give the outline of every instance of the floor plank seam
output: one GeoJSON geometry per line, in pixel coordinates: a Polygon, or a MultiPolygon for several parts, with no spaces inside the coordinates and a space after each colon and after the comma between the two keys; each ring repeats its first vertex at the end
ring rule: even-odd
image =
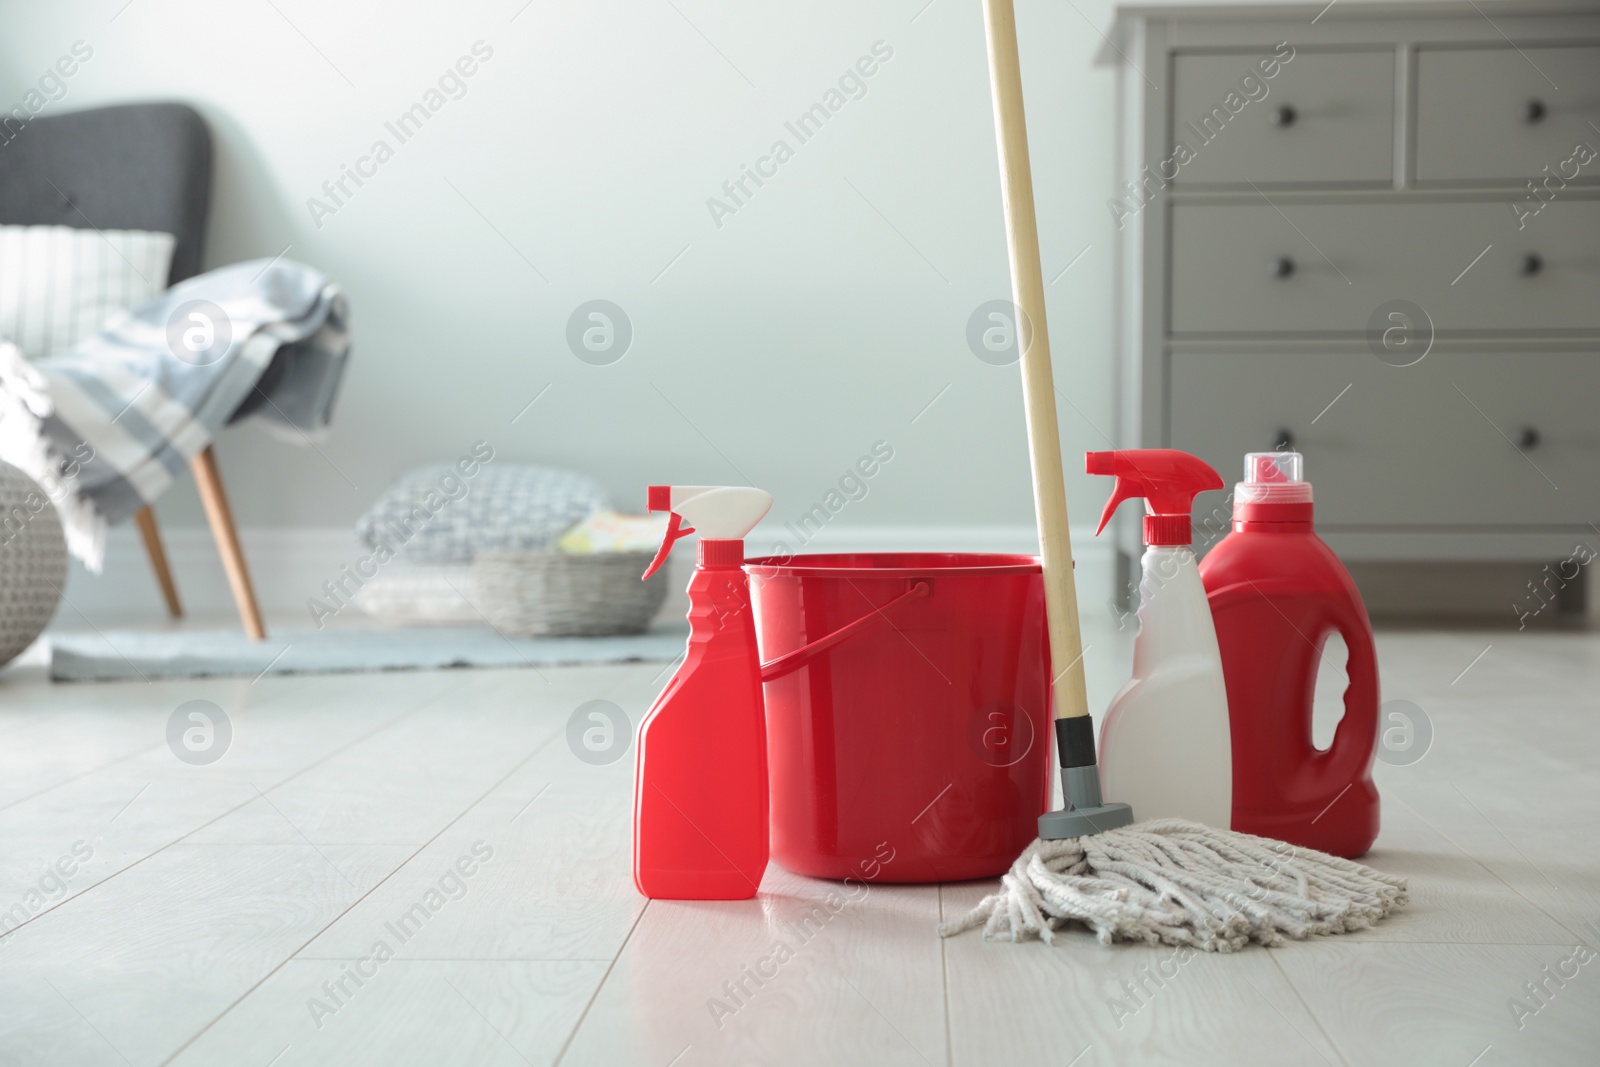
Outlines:
{"type": "Polygon", "coordinates": [[[25,803],[71,783],[93,775],[150,751],[164,747],[165,742],[159,742],[138,749],[124,756],[69,777],[5,804],[0,804],[0,813],[20,804],[25,803]]]}
{"type": "Polygon", "coordinates": [[[559,732],[550,735],[488,787],[484,793],[470,803],[409,856],[344,909],[311,935],[300,947],[268,971],[218,1014],[157,1065],[166,1067],[189,1047],[290,962],[298,957],[299,953],[402,870],[423,851],[469,813],[559,736],[559,732]]]}
{"type": "MultiPolygon", "coordinates": [[[[1416,807],[1391,791],[1393,798],[1408,809],[1421,822],[1482,869],[1507,889],[1560,928],[1576,936],[1581,936],[1564,922],[1532,899],[1490,867],[1481,859],[1469,852],[1456,840],[1421,814],[1416,807]]],[[[1522,858],[1555,889],[1555,883],[1524,856],[1522,858]]],[[[1501,832],[1484,817],[1484,821],[1497,833],[1501,832]]],[[[1526,946],[1527,942],[1516,943],[1526,946]]]]}
{"type": "Polygon", "coordinates": [[[1269,954],[1272,964],[1313,1022],[1324,1039],[1335,1054],[1346,1067],[1353,1067],[1349,1057],[1337,1042],[1321,1017],[1312,1007],[1303,993],[1283,967],[1276,954],[1269,954]]]}
{"type": "Polygon", "coordinates": [[[415,840],[407,841],[336,841],[314,840],[308,837],[303,843],[289,842],[271,842],[255,840],[242,840],[234,841],[210,840],[199,842],[191,842],[188,847],[197,848],[220,847],[303,847],[307,844],[321,848],[414,848],[423,843],[415,840]]]}
{"type": "MultiPolygon", "coordinates": [[[[20,732],[35,725],[54,726],[50,719],[63,713],[59,708],[40,711],[29,711],[21,714],[39,717],[37,722],[21,718],[17,721],[0,729],[0,742],[9,743],[12,734],[20,732]]],[[[4,695],[6,691],[5,687],[0,687],[0,695],[4,695]]]]}
{"type": "MultiPolygon", "coordinates": [[[[242,802],[117,870],[33,915],[0,936],[2,940],[70,902],[80,898],[180,843],[187,838],[232,815],[255,801],[258,797],[251,797],[242,802]]],[[[272,792],[355,746],[383,732],[426,707],[428,701],[424,700],[415,707],[398,715],[393,719],[335,749],[270,786],[266,792],[272,792]]]]}
{"type": "MultiPolygon", "coordinates": [[[[628,680],[628,676],[635,673],[643,674],[644,670],[650,668],[656,668],[656,675],[664,673],[655,663],[635,662],[626,662],[619,665],[611,681],[599,694],[600,698],[609,699],[624,681],[628,680]]],[[[665,688],[665,680],[661,688],[665,688]]]]}
{"type": "MultiPolygon", "coordinates": [[[[161,742],[138,749],[127,755],[60,781],[34,793],[0,805],[0,812],[82,778],[89,776],[138,756],[145,752],[162,747],[161,742]]],[[[59,714],[53,710],[49,715],[59,714]]],[[[5,735],[0,732],[0,739],[5,735]]]]}
{"type": "MultiPolygon", "coordinates": [[[[954,1067],[954,1055],[952,1031],[952,1013],[950,999],[950,989],[948,959],[948,940],[940,936],[939,942],[941,961],[941,981],[943,994],[944,1024],[946,1043],[946,1059],[947,1067],[954,1067]]],[[[938,919],[941,926],[946,922],[944,903],[944,884],[940,883],[937,888],[937,901],[938,919]]]]}
{"type": "Polygon", "coordinates": [[[598,983],[552,1063],[552,1067],[559,1067],[570,1049],[578,1033],[600,995],[648,909],[651,901],[647,898],[638,913],[598,983]]]}
{"type": "MultiPolygon", "coordinates": [[[[404,957],[396,956],[389,963],[475,962],[487,963],[610,963],[615,957],[519,956],[408,956],[404,957]]],[[[311,955],[300,953],[295,958],[302,961],[331,962],[365,960],[368,956],[354,955],[311,955]]]]}
{"type": "Polygon", "coordinates": [[[1444,940],[1428,939],[1385,939],[1374,937],[1363,938],[1348,936],[1343,936],[1336,944],[1354,947],[1412,945],[1490,947],[1552,947],[1565,945],[1569,942],[1565,938],[1547,941],[1466,939],[1462,938],[1444,940]]]}

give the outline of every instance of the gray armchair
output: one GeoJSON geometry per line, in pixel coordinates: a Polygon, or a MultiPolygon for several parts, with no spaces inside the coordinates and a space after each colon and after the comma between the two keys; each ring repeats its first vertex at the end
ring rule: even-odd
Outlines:
{"type": "MultiPolygon", "coordinates": [[[[173,233],[175,241],[168,286],[200,271],[210,197],[212,148],[209,132],[198,112],[181,104],[139,104],[94,109],[30,120],[20,129],[7,129],[10,138],[0,150],[0,225],[50,225],[97,229],[135,229],[173,233]]],[[[213,451],[209,446],[190,462],[245,630],[256,640],[266,635],[213,451]]],[[[171,616],[181,616],[181,605],[152,510],[145,506],[135,518],[171,616]]],[[[260,386],[229,421],[238,421],[264,400],[276,368],[269,368],[260,386]]]]}

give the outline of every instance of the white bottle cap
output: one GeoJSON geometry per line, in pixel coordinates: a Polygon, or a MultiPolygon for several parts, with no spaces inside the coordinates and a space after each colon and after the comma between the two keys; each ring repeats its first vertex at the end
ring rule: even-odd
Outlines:
{"type": "Polygon", "coordinates": [[[1235,504],[1270,503],[1312,503],[1312,485],[1303,478],[1303,457],[1299,452],[1286,452],[1262,452],[1246,454],[1244,464],[1244,480],[1235,486],[1235,504]]]}

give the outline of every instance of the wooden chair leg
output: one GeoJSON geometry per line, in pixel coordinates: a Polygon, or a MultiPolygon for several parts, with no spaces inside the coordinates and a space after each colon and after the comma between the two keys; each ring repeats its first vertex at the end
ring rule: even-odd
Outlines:
{"type": "Polygon", "coordinates": [[[191,460],[191,466],[208,519],[245,631],[253,640],[263,640],[266,636],[231,512],[216,463],[212,447],[208,446],[191,460]]]}
{"type": "Polygon", "coordinates": [[[149,505],[136,512],[135,520],[170,616],[175,619],[182,617],[183,612],[174,581],[159,533],[154,512],[149,505]]]}

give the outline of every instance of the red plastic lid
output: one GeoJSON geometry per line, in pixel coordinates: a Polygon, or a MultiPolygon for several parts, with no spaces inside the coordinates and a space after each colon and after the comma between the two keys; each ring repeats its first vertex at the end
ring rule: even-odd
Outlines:
{"type": "Polygon", "coordinates": [[[1188,514],[1159,514],[1144,516],[1144,543],[1149,546],[1186,546],[1192,543],[1191,521],[1188,514]]]}

